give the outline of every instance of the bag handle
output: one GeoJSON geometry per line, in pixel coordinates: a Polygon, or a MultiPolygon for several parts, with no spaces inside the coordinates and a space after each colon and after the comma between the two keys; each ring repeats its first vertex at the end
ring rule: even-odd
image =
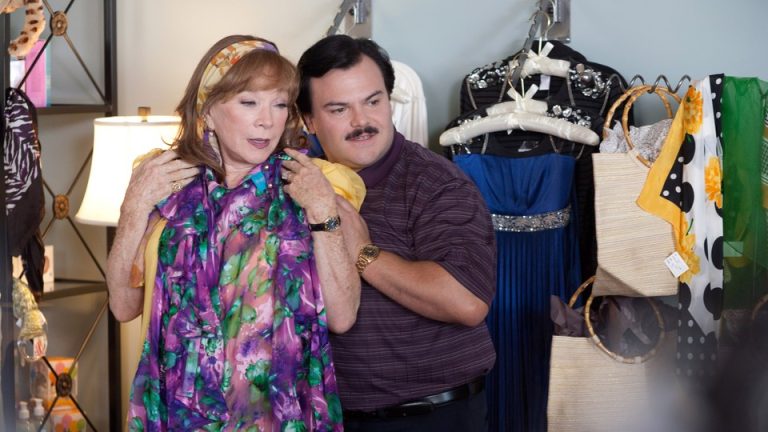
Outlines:
{"type": "MultiPolygon", "coordinates": [[[[646,93],[646,91],[638,91],[633,93],[625,105],[622,115],[622,127],[625,138],[630,151],[635,148],[630,137],[628,120],[629,114],[629,110],[631,107],[639,97],[646,93]]],[[[656,87],[653,91],[653,93],[657,94],[662,101],[666,110],[668,118],[673,118],[674,115],[672,111],[667,97],[672,97],[679,105],[681,101],[680,96],[675,93],[670,92],[668,88],[664,87],[656,87]]],[[[651,162],[639,154],[635,152],[635,157],[647,167],[651,168],[651,162]]]]}
{"type": "MultiPolygon", "coordinates": [[[[603,128],[603,139],[607,138],[608,133],[611,128],[611,122],[618,108],[627,101],[622,112],[622,128],[629,150],[635,149],[631,141],[629,134],[629,129],[628,120],[630,108],[640,96],[646,93],[655,94],[660,97],[669,118],[673,118],[673,112],[667,96],[670,96],[680,104],[680,97],[675,93],[670,92],[666,87],[662,87],[647,85],[643,85],[630,88],[616,100],[608,111],[603,128]]],[[[635,156],[644,166],[651,167],[651,162],[635,152],[635,156]]]]}
{"type": "MultiPolygon", "coordinates": [[[[584,307],[584,318],[590,338],[595,344],[599,348],[610,357],[617,361],[628,364],[639,364],[647,361],[657,353],[661,346],[664,340],[665,328],[663,319],[660,311],[652,298],[644,297],[649,303],[657,319],[660,328],[659,337],[653,348],[641,356],[631,357],[625,357],[612,351],[604,345],[602,341],[596,333],[590,319],[591,307],[594,296],[590,294],[584,307]]],[[[594,275],[579,286],[569,300],[568,305],[572,308],[578,298],[588,286],[594,283],[595,277],[594,275]]],[[[768,301],[768,295],[764,298],[768,301]]]]}

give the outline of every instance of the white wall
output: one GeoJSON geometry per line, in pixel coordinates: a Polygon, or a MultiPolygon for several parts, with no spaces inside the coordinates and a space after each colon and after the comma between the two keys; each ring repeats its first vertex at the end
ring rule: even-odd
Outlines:
{"type": "Polygon", "coordinates": [[[231,0],[216,2],[197,0],[133,0],[118,2],[118,112],[122,115],[134,114],[137,106],[150,105],[154,114],[171,114],[180,98],[197,62],[212,44],[221,37],[231,34],[250,34],[271,40],[277,44],[282,54],[295,62],[306,48],[323,35],[330,25],[340,2],[331,0],[231,0]]]}

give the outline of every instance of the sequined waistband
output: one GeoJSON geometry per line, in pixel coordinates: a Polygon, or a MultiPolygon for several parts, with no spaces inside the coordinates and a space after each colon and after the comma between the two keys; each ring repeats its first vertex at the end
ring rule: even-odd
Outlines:
{"type": "Polygon", "coordinates": [[[511,232],[533,232],[565,227],[570,222],[571,209],[570,205],[565,208],[560,210],[533,215],[523,216],[513,216],[507,215],[491,214],[493,224],[496,231],[511,232]]]}

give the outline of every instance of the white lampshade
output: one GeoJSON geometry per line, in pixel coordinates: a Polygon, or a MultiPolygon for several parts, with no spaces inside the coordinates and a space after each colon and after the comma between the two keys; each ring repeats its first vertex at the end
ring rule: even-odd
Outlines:
{"type": "Polygon", "coordinates": [[[108,226],[116,226],[120,215],[120,209],[130,178],[134,161],[137,157],[146,153],[155,148],[166,149],[176,136],[180,121],[179,117],[171,116],[114,116],[94,119],[94,142],[90,173],[84,198],[75,219],[83,223],[108,226]]]}

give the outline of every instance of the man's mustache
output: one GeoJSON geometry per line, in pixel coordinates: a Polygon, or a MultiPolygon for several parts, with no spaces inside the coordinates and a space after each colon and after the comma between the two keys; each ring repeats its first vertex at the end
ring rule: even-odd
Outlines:
{"type": "Polygon", "coordinates": [[[358,128],[347,134],[345,138],[346,140],[355,139],[364,134],[375,134],[380,133],[378,129],[372,126],[367,126],[363,128],[358,128]]]}

